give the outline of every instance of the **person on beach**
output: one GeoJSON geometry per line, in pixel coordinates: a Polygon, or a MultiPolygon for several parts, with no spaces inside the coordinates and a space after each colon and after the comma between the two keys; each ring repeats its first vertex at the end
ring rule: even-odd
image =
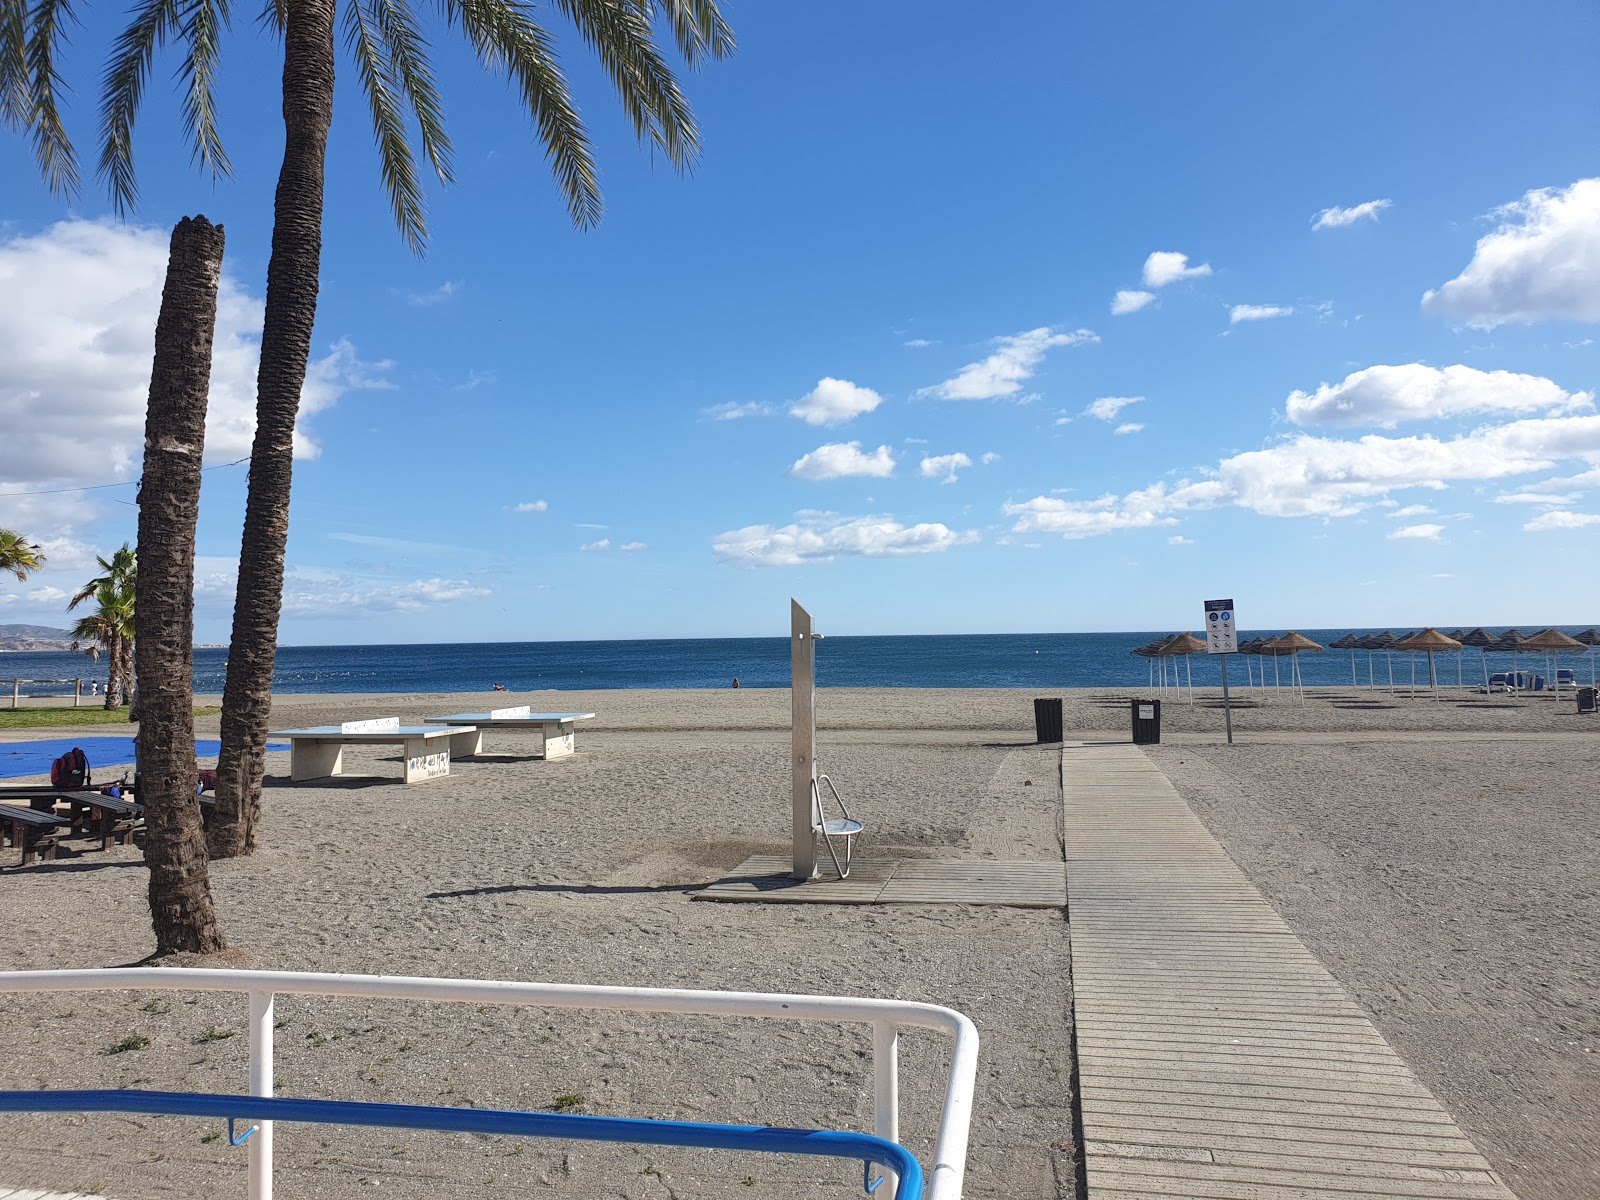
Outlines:
{"type": "Polygon", "coordinates": [[[492,684],[492,690],[496,692],[506,692],[507,688],[503,685],[498,683],[492,684]]]}
{"type": "Polygon", "coordinates": [[[737,690],[740,686],[740,682],[736,676],[732,681],[731,687],[737,690]]]}

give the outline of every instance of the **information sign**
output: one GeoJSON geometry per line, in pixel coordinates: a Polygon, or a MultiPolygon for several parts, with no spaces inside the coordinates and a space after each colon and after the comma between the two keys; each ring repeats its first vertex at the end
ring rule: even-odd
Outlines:
{"type": "Polygon", "coordinates": [[[1207,650],[1208,654],[1227,654],[1238,653],[1235,614],[1232,599],[1204,601],[1207,650]]]}

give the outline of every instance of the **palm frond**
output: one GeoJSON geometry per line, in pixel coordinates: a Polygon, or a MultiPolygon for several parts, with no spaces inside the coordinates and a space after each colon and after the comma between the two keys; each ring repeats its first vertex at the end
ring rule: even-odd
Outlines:
{"type": "Polygon", "coordinates": [[[441,182],[447,185],[453,182],[452,146],[446,130],[442,106],[428,57],[428,47],[413,16],[408,0],[375,0],[372,16],[386,47],[393,74],[417,120],[424,154],[441,182]]]}
{"type": "Polygon", "coordinates": [[[204,169],[209,169],[214,178],[231,175],[232,168],[223,146],[216,122],[214,87],[220,52],[220,35],[230,26],[231,16],[228,0],[192,0],[192,8],[181,32],[188,51],[181,73],[187,86],[182,108],[185,133],[193,142],[192,158],[204,169]]]}
{"type": "MultiPolygon", "coordinates": [[[[732,30],[723,19],[716,0],[659,0],[670,22],[678,48],[690,70],[698,69],[707,56],[718,61],[729,56],[736,50],[736,41],[732,30]]],[[[652,0],[637,0],[647,11],[653,8],[652,0]]]]}
{"type": "Polygon", "coordinates": [[[56,89],[61,80],[55,68],[55,52],[58,41],[64,40],[63,27],[75,22],[70,0],[37,0],[33,10],[27,45],[27,64],[31,80],[31,120],[35,159],[53,195],[70,200],[77,191],[80,183],[76,153],[64,128],[56,102],[56,89]]]}
{"type": "Polygon", "coordinates": [[[97,173],[107,181],[116,213],[124,215],[137,204],[138,195],[132,158],[132,129],[154,52],[177,26],[178,19],[173,0],[140,0],[131,22],[116,39],[102,85],[101,116],[101,152],[97,173]]]}
{"type": "Polygon", "coordinates": [[[286,28],[287,20],[286,0],[265,0],[263,8],[257,19],[258,27],[275,32],[281,38],[286,28]]]}
{"type": "Polygon", "coordinates": [[[556,0],[556,6],[570,19],[597,56],[612,81],[637,136],[658,146],[674,166],[683,169],[691,166],[700,149],[699,132],[692,112],[675,78],[655,44],[648,12],[633,4],[618,4],[613,0],[556,0]]]}
{"type": "Polygon", "coordinates": [[[352,0],[346,7],[347,45],[355,59],[372,118],[380,159],[381,172],[399,230],[410,249],[420,255],[426,246],[425,206],[396,89],[394,70],[386,45],[374,27],[373,14],[366,10],[363,0],[352,0]]]}
{"type": "Polygon", "coordinates": [[[586,131],[575,109],[549,36],[532,20],[529,8],[515,0],[449,0],[451,21],[459,16],[463,30],[483,66],[490,70],[503,69],[519,91],[522,102],[534,124],[574,224],[585,229],[599,221],[603,208],[596,169],[586,131]]]}
{"type": "Polygon", "coordinates": [[[0,0],[0,122],[15,131],[25,131],[29,126],[32,110],[29,82],[27,34],[28,19],[28,0],[0,0]]]}

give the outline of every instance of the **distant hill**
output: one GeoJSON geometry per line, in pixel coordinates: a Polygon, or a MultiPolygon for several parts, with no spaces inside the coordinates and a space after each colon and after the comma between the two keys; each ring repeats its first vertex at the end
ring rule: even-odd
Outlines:
{"type": "Polygon", "coordinates": [[[20,624],[0,625],[0,651],[46,651],[70,649],[72,640],[71,631],[48,627],[20,624]]]}

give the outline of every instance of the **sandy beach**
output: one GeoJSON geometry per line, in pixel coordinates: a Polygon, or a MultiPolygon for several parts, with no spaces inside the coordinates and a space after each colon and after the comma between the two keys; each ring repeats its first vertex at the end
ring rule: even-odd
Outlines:
{"type": "MultiPolygon", "coordinates": [[[[514,732],[490,735],[490,757],[455,763],[450,778],[404,788],[392,749],[346,751],[348,779],[290,784],[285,754],[270,756],[261,853],[211,866],[231,966],[892,996],[951,1005],[975,1019],[983,1036],[967,1195],[1075,1197],[1069,924],[1063,911],[953,905],[848,906],[704,903],[688,895],[755,853],[787,851],[789,694],[784,690],[515,693],[492,702],[595,713],[570,760],[532,760],[514,732]]],[[[1600,826],[1592,792],[1600,771],[1600,724],[1547,701],[1323,689],[1300,705],[1262,692],[1237,696],[1236,747],[1224,746],[1214,696],[1164,705],[1165,744],[1149,753],[1260,889],[1373,1018],[1524,1200],[1600,1195],[1594,1152],[1600,1103],[1596,890],[1600,882],[1600,826]]],[[[833,1026],[280,999],[279,1094],[870,1129],[866,1036],[833,1026]]],[[[869,824],[867,852],[902,858],[1061,861],[1060,748],[1034,743],[1032,693],[1012,690],[826,690],[818,694],[820,762],[869,824]]],[[[855,1194],[861,1180],[847,1164],[675,1151],[279,1126],[278,1187],[282,1197],[443,1194],[716,1198],[855,1194]]],[[[0,997],[14,1052],[0,1058],[0,1085],[243,1090],[244,1004],[227,996],[0,997]],[[149,1045],[110,1054],[130,1037],[149,1045]]],[[[0,1117],[0,1183],[154,1197],[242,1194],[243,1156],[203,1122],[137,1118],[0,1117]]],[[[152,949],[138,850],[118,849],[0,873],[11,934],[0,956],[8,970],[134,963],[152,949]]],[[[281,696],[274,729],[386,715],[409,720],[489,705],[490,699],[461,696],[281,696]]],[[[925,1159],[935,1127],[947,1048],[931,1034],[902,1041],[903,1141],[925,1159]]],[[[1068,739],[1127,738],[1129,691],[1063,692],[1068,739]]]]}

